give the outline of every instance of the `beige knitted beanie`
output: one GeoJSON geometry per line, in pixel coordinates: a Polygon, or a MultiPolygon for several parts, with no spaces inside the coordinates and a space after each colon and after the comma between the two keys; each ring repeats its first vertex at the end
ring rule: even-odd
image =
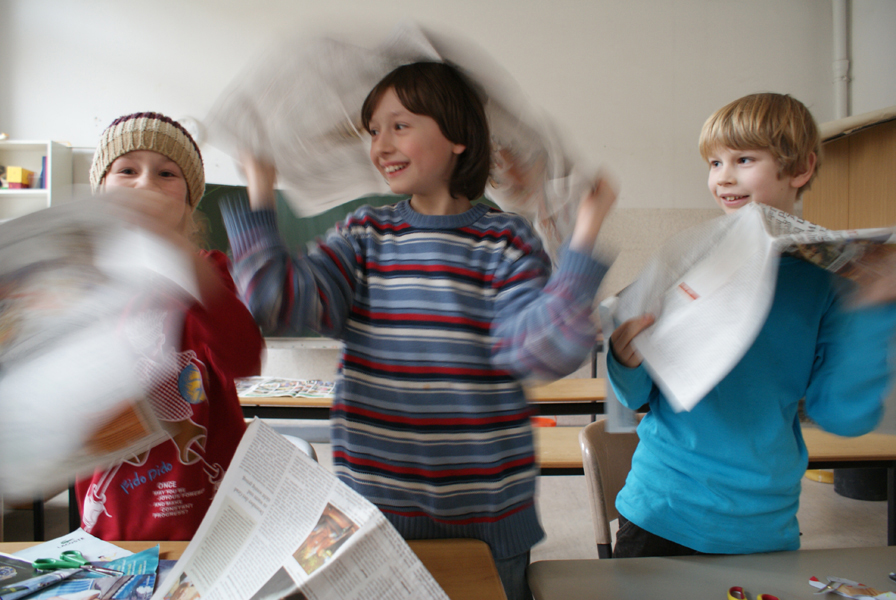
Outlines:
{"type": "Polygon", "coordinates": [[[204,194],[205,184],[204,169],[201,154],[197,145],[190,135],[180,124],[165,116],[157,113],[147,112],[123,116],[115,120],[103,133],[94,155],[89,177],[92,189],[95,194],[113,162],[119,157],[129,152],[139,150],[148,150],[157,152],[167,157],[177,164],[183,172],[188,188],[188,203],[194,209],[204,194]]]}

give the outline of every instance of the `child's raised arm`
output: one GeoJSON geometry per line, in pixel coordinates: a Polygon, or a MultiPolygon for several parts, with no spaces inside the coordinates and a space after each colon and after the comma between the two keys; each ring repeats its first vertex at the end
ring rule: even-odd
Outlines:
{"type": "Polygon", "coordinates": [[[599,231],[607,215],[615,202],[617,195],[617,190],[615,184],[605,176],[597,179],[590,191],[583,196],[577,215],[577,219],[570,243],[570,248],[583,253],[590,253],[594,246],[599,231]]]}
{"type": "Polygon", "coordinates": [[[275,196],[276,170],[275,165],[244,151],[240,156],[241,165],[244,170],[247,181],[247,190],[252,210],[276,209],[275,196]]]}
{"type": "Polygon", "coordinates": [[[888,252],[882,260],[874,266],[878,272],[883,274],[867,283],[861,284],[856,292],[855,301],[859,306],[896,302],[896,252],[888,252]]]}

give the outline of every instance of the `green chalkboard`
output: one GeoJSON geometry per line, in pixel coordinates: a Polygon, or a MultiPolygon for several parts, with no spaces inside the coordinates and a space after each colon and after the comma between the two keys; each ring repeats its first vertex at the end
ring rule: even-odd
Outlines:
{"type": "MultiPolygon", "coordinates": [[[[372,195],[356,199],[311,217],[298,217],[290,207],[281,193],[277,192],[277,205],[278,225],[282,236],[291,249],[305,249],[308,243],[324,236],[326,232],[356,209],[364,205],[382,206],[400,201],[404,197],[392,195],[372,195]]],[[[222,201],[240,201],[249,204],[245,186],[207,184],[205,193],[198,205],[195,217],[199,230],[199,246],[208,249],[214,249],[231,254],[220,208],[222,201]]]]}

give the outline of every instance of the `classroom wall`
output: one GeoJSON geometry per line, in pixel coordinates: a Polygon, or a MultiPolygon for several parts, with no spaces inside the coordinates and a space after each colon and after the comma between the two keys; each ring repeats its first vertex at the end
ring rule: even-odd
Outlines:
{"type": "MultiPolygon", "coordinates": [[[[376,3],[365,0],[336,0],[326,3],[303,0],[154,0],[150,2],[124,2],[113,0],[0,0],[0,129],[17,138],[51,138],[90,148],[113,117],[138,110],[158,110],[176,117],[203,118],[220,92],[247,61],[274,38],[287,35],[307,37],[330,31],[363,44],[382,39],[396,22],[409,19],[475,41],[514,76],[535,105],[545,108],[586,162],[609,164],[623,183],[621,207],[711,208],[711,200],[703,185],[704,167],[694,147],[701,124],[714,109],[743,94],[761,90],[789,92],[806,102],[822,122],[832,117],[831,2],[823,0],[631,0],[624,2],[589,0],[418,0],[412,3],[376,3]]],[[[888,0],[860,0],[857,21],[873,25],[878,34],[862,37],[863,43],[892,31],[896,18],[888,0]]],[[[204,147],[210,181],[235,184],[239,180],[228,157],[204,147]]],[[[875,80],[878,87],[896,82],[893,71],[879,62],[855,68],[864,81],[875,80]]],[[[878,108],[856,97],[855,106],[878,108]]]]}
{"type": "MultiPolygon", "coordinates": [[[[407,19],[472,41],[506,68],[534,104],[544,109],[586,163],[609,166],[621,184],[619,206],[604,234],[621,252],[602,289],[603,297],[627,285],[663,239],[684,227],[719,214],[705,186],[706,168],[695,149],[700,126],[713,110],[742,95],[758,91],[788,92],[805,102],[821,122],[833,119],[832,27],[831,0],[486,0],[417,0],[409,2],[278,0],[159,0],[132,2],[117,0],[0,0],[0,130],[18,139],[55,139],[75,145],[75,183],[86,186],[90,155],[101,132],[117,115],[151,109],[179,118],[203,119],[218,95],[247,62],[273,40],[284,36],[307,37],[330,33],[363,45],[383,40],[394,25],[407,19]]],[[[853,0],[850,11],[853,114],[896,104],[896,74],[890,64],[896,49],[896,3],[891,0],[853,0]]],[[[335,367],[331,358],[319,364],[320,349],[276,350],[290,355],[269,361],[309,372],[331,373],[335,367]]],[[[210,183],[242,184],[231,159],[206,144],[202,147],[210,183]]]]}

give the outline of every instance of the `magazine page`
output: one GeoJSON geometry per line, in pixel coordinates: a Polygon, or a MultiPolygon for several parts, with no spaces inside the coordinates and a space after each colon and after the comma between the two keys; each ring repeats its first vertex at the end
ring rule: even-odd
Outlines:
{"type": "Polygon", "coordinates": [[[4,414],[0,432],[0,494],[28,499],[47,489],[67,487],[74,477],[148,449],[167,437],[142,391],[153,381],[141,381],[136,375],[141,355],[139,344],[162,337],[167,347],[177,346],[184,307],[188,304],[191,273],[188,261],[177,248],[132,225],[105,201],[81,199],[72,203],[47,209],[0,225],[0,362],[4,371],[0,383],[0,411],[4,414]],[[172,331],[156,331],[153,316],[171,311],[172,331]]]}
{"type": "Polygon", "coordinates": [[[793,255],[862,285],[869,283],[891,271],[896,250],[896,228],[883,228],[831,231],[790,214],[765,205],[758,205],[763,212],[767,231],[774,237],[776,246],[780,252],[793,255]]]}
{"type": "Polygon", "coordinates": [[[612,328],[630,319],[649,313],[656,317],[655,323],[634,339],[633,344],[644,360],[645,367],[675,410],[689,410],[736,365],[752,344],[765,321],[773,299],[779,255],[786,252],[862,284],[873,280],[892,268],[891,258],[896,249],[896,228],[831,231],[789,214],[764,205],[750,204],[733,214],[717,218],[685,231],[670,239],[650,261],[637,280],[617,295],[602,302],[604,312],[612,315],[612,328]]]}
{"type": "Polygon", "coordinates": [[[410,548],[374,506],[258,418],[250,424],[204,520],[180,560],[158,588],[153,600],[186,597],[225,600],[304,598],[309,600],[365,598],[443,599],[447,597],[410,548]]]}

